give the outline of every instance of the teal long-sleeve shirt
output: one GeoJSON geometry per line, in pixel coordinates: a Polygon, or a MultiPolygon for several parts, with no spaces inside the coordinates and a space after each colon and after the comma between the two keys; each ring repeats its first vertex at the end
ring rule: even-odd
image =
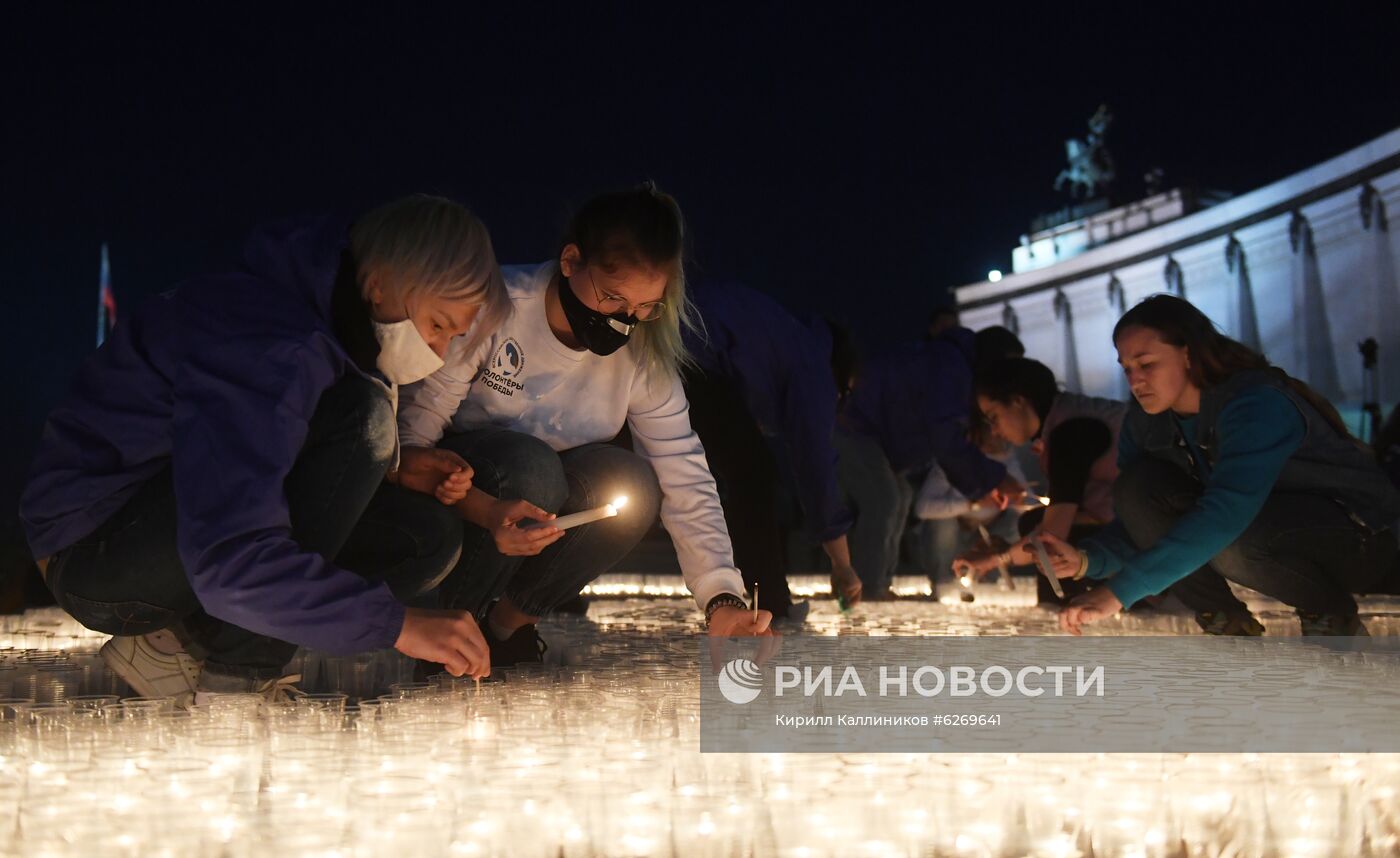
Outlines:
{"type": "MultiPolygon", "coordinates": [[[[1125,607],[1146,596],[1160,593],[1205,564],[1236,540],[1255,519],[1270,494],[1287,460],[1297,451],[1305,437],[1306,427],[1302,414],[1284,393],[1264,385],[1244,389],[1221,409],[1217,422],[1218,453],[1213,469],[1208,466],[1196,440],[1196,418],[1176,418],[1206,487],[1194,508],[1182,516],[1164,537],[1147,550],[1138,550],[1118,520],[1082,545],[1089,559],[1088,577],[1108,580],[1107,586],[1125,607]]],[[[1135,444],[1126,425],[1118,443],[1120,472],[1145,455],[1135,444]]]]}

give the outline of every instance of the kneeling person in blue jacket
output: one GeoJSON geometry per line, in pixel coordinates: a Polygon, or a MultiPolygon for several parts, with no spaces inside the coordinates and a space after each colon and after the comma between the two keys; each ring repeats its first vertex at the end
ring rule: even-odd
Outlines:
{"type": "Polygon", "coordinates": [[[748,586],[757,588],[759,606],[779,618],[804,619],[807,606],[792,605],[776,500],[779,484],[785,481],[795,487],[809,536],[821,545],[831,563],[832,594],[851,605],[860,601],[862,584],[853,566],[846,536],[853,521],[841,494],[834,436],[846,348],[838,340],[842,333],[823,319],[799,319],[766,294],[737,284],[714,282],[701,285],[693,295],[704,329],[684,329],[686,347],[694,362],[683,375],[692,421],[716,478],[736,559],[748,586]]]}
{"type": "Polygon", "coordinates": [[[29,544],[58,603],[87,627],[116,636],[101,650],[105,662],[140,694],[190,700],[197,691],[276,693],[285,686],[283,671],[299,645],[337,654],[388,648],[444,664],[455,675],[489,673],[487,647],[470,613],[406,608],[403,601],[430,590],[452,567],[460,552],[460,525],[432,492],[470,480],[467,464],[446,451],[399,473],[395,411],[399,385],[416,382],[438,368],[453,336],[493,329],[506,312],[504,287],[486,228],[456,202],[411,196],[350,221],[332,218],[287,222],[256,232],[247,244],[242,270],[195,279],[151,300],[87,360],[67,400],[49,416],[20,506],[29,544]]]}

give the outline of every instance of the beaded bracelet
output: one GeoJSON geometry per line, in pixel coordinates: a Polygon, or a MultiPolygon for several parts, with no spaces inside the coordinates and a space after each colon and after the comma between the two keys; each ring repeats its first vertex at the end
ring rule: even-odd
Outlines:
{"type": "Polygon", "coordinates": [[[738,608],[742,610],[747,610],[748,606],[743,599],[733,594],[727,593],[723,593],[712,598],[706,607],[705,612],[706,625],[708,626],[713,615],[719,608],[729,606],[738,608]]]}

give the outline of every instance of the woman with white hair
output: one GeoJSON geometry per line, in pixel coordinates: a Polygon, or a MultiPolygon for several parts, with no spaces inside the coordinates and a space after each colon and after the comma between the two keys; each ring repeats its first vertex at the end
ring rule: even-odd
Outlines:
{"type": "Polygon", "coordinates": [[[389,204],[354,220],[328,218],[281,223],[253,233],[239,271],[194,279],[149,301],[86,362],[68,399],[49,416],[20,507],[31,548],[58,603],[87,627],[115,635],[101,652],[108,665],[142,695],[188,698],[196,692],[277,691],[285,685],[284,668],[299,645],[341,654],[395,646],[408,655],[441,663],[454,675],[488,673],[489,651],[470,613],[406,608],[403,601],[434,588],[460,555],[460,528],[445,506],[427,493],[468,484],[471,470],[447,453],[399,469],[395,413],[399,385],[418,381],[440,367],[452,339],[474,328],[476,339],[498,326],[509,305],[485,225],[463,207],[448,200],[418,195],[389,204]]]}
{"type": "Polygon", "coordinates": [[[514,310],[508,322],[477,345],[455,343],[446,363],[407,398],[399,418],[405,449],[438,444],[461,455],[475,468],[475,486],[457,494],[459,512],[466,521],[463,560],[440,588],[446,604],[478,612],[496,667],[541,660],[543,645],[534,626],[540,616],[576,596],[582,587],[622,559],[640,540],[659,514],[674,543],[685,581],[716,636],[766,634],[772,614],[747,608],[715,482],[691,422],[678,368],[686,360],[681,331],[695,322],[685,294],[683,222],[676,200],[649,184],[593,197],[574,214],[558,256],[547,263],[504,270],[514,310]],[[622,495],[628,500],[618,515],[565,531],[548,523],[554,515],[598,508],[622,495]],[[611,443],[626,425],[631,429],[632,451],[611,443]]]}

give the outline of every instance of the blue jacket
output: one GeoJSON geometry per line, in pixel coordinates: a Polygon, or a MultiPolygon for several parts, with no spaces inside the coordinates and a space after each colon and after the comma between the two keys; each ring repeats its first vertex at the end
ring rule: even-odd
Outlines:
{"type": "Polygon", "coordinates": [[[851,431],[873,438],[880,444],[896,473],[925,467],[936,461],[959,492],[971,499],[980,498],[997,486],[1005,475],[1005,466],[985,456],[967,437],[972,398],[973,331],[958,327],[931,341],[905,344],[864,364],[842,414],[843,425],[851,431]]]}
{"type": "Polygon", "coordinates": [[[820,318],[805,324],[764,293],[734,284],[708,284],[696,288],[691,295],[706,329],[704,338],[686,331],[685,346],[701,370],[732,382],[765,435],[779,438],[811,531],[820,542],[836,538],[848,532],[853,519],[843,504],[836,476],[837,455],[833,441],[838,395],[831,368],[831,333],[820,318]]]}
{"type": "Polygon", "coordinates": [[[286,222],[255,232],[245,247],[244,270],[194,279],[155,298],[118,326],[104,346],[86,361],[67,400],[50,415],[31,466],[31,477],[21,500],[21,515],[34,556],[47,557],[92,533],[146,481],[172,467],[177,509],[178,550],[194,592],[208,614],[260,634],[331,652],[346,653],[392,646],[400,632],[405,611],[383,583],[373,583],[299,546],[292,537],[283,483],[299,454],[320,395],[347,372],[359,372],[331,331],[330,297],[349,228],[346,219],[286,222]]]}

